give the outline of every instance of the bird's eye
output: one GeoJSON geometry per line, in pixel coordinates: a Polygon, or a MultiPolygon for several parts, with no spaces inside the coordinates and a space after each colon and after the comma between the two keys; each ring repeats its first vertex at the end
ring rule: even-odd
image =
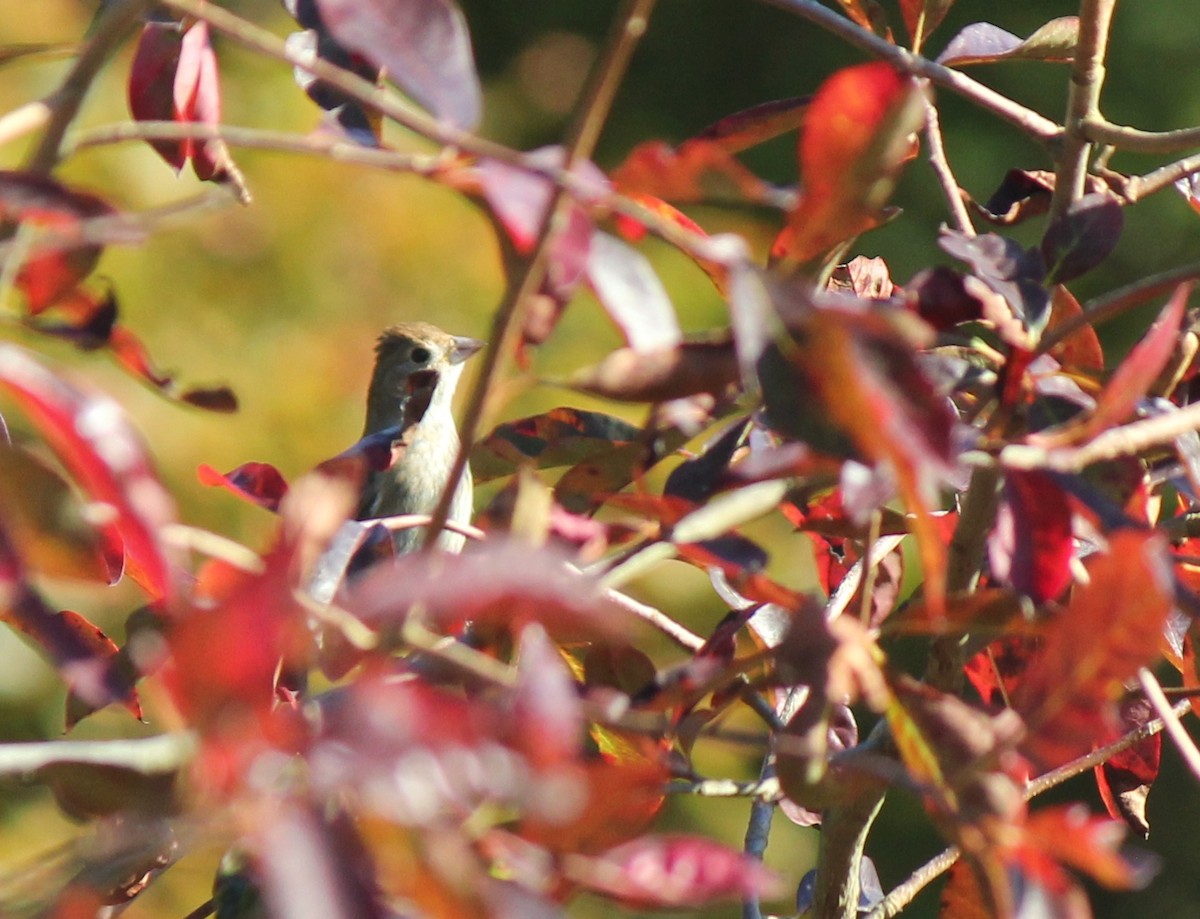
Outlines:
{"type": "Polygon", "coordinates": [[[415,347],[411,353],[411,360],[418,364],[425,364],[431,359],[431,352],[427,349],[423,347],[415,347]]]}

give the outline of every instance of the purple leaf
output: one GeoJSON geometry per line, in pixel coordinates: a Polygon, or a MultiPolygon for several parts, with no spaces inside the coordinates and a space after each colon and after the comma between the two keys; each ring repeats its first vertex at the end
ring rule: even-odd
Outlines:
{"type": "Polygon", "coordinates": [[[474,64],[469,34],[461,10],[449,0],[317,0],[320,14],[330,33],[350,51],[359,53],[387,71],[387,75],[417,102],[439,118],[465,130],[473,130],[480,123],[482,104],[482,92],[474,64]]]}

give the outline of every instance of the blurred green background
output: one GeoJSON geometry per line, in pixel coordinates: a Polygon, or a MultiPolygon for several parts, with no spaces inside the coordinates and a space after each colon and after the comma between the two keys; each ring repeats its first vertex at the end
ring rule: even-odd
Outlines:
{"type": "MultiPolygon", "coordinates": [[[[225,470],[249,460],[269,461],[293,477],[357,439],[373,342],[379,328],[403,319],[429,319],[456,333],[483,336],[503,288],[497,250],[486,221],[457,195],[422,180],[290,155],[234,150],[256,201],[248,209],[235,206],[167,224],[143,246],[108,250],[99,268],[116,286],[126,324],[144,339],[156,361],[188,383],[227,382],[238,392],[242,410],[235,416],[210,415],[172,404],[118,373],[103,356],[81,355],[8,326],[5,333],[115,394],[147,437],[184,520],[259,546],[272,526],[269,516],[196,482],[199,462],[225,470]]],[[[718,0],[662,0],[630,70],[596,156],[602,167],[613,167],[638,141],[681,141],[724,115],[764,101],[809,93],[836,68],[864,60],[860,53],[782,10],[759,3],[718,0]]],[[[484,135],[520,149],[555,142],[616,7],[614,0],[464,0],[486,93],[484,135]]],[[[1103,108],[1112,120],[1150,130],[1200,124],[1200,23],[1192,0],[1157,0],[1118,7],[1103,108]]],[[[1099,916],[1194,917],[1200,900],[1200,856],[1189,841],[1200,816],[1197,791],[1168,747],[1163,778],[1151,798],[1152,848],[1164,853],[1164,869],[1150,890],[1132,897],[1098,893],[1099,916]]],[[[1167,190],[1129,211],[1125,234],[1113,259],[1074,285],[1081,299],[1197,257],[1200,221],[1179,195],[1167,190]]],[[[319,125],[319,112],[293,84],[289,69],[217,38],[227,123],[305,133],[319,125]]],[[[1046,154],[1011,128],[954,96],[940,93],[947,152],[962,186],[985,201],[1010,167],[1048,168],[1046,154]]],[[[133,212],[188,199],[205,190],[186,172],[179,178],[143,144],[87,152],[65,164],[59,175],[133,212]]],[[[946,211],[926,162],[911,164],[895,197],[905,216],[860,240],[857,253],[884,256],[898,282],[944,258],[934,243],[946,211]]],[[[37,655],[6,633],[0,635],[0,740],[52,738],[60,734],[62,689],[37,655]]],[[[28,862],[74,831],[40,792],[9,783],[0,788],[0,874],[28,862]]],[[[888,890],[940,846],[914,800],[893,794],[869,846],[888,890]]],[[[551,379],[598,359],[620,340],[593,300],[582,295],[534,361],[534,374],[551,379]]],[[[0,44],[74,42],[84,33],[96,5],[82,0],[0,0],[0,44]]],[[[688,332],[725,324],[724,307],[701,272],[678,254],[650,242],[643,248],[653,258],[688,332]]],[[[1062,0],[991,3],[961,0],[927,46],[935,54],[964,24],[985,19],[1021,36],[1075,8],[1062,0]]],[[[1066,67],[1007,64],[972,71],[988,84],[1055,119],[1064,110],[1066,67]]],[[[681,565],[669,565],[638,590],[704,630],[721,614],[703,577],[681,565]]],[[[211,877],[212,860],[193,859],[135,903],[128,916],[181,916],[201,901],[211,877]]],[[[53,90],[69,65],[65,58],[33,57],[0,66],[0,113],[53,90]]],[[[739,846],[748,807],[740,802],[682,801],[668,807],[673,827],[702,830],[739,846]]],[[[88,95],[81,122],[92,126],[124,120],[128,45],[88,95]]],[[[57,583],[46,588],[55,602],[81,609],[115,632],[138,598],[128,589],[105,596],[57,583]]],[[[768,860],[794,882],[812,864],[816,835],[777,818],[768,860]]],[[[709,231],[734,230],[764,252],[778,225],[755,210],[698,209],[692,213],[709,231]]],[[[794,583],[808,570],[804,542],[769,520],[756,532],[772,542],[772,572],[794,583]]],[[[794,139],[781,138],[747,154],[746,162],[769,181],[795,182],[794,139]]],[[[501,413],[513,418],[559,404],[598,405],[550,386],[520,387],[501,413]]],[[[292,27],[274,0],[223,3],[282,35],[292,27]]],[[[143,731],[122,713],[105,712],[75,730],[74,737],[143,731]]],[[[758,766],[748,757],[718,750],[704,754],[710,771],[750,778],[758,766]]],[[[1121,353],[1145,322],[1145,314],[1105,332],[1112,354],[1121,353]]],[[[1118,156],[1115,168],[1142,173],[1164,160],[1118,156]]],[[[1086,776],[1063,793],[1100,807],[1086,776]]],[[[0,167],[19,166],[24,144],[0,148],[0,167]]],[[[927,893],[906,916],[933,916],[937,898],[927,893]]],[[[387,140],[401,148],[429,149],[393,130],[387,140]]],[[[1039,231],[1033,225],[1014,232],[1028,243],[1039,231]]]]}

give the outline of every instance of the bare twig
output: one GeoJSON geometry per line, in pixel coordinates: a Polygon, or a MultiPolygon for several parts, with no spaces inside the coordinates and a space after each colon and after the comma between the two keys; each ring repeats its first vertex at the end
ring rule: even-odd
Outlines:
{"type": "Polygon", "coordinates": [[[1084,326],[1109,321],[1152,298],[1170,293],[1182,282],[1200,279],[1200,262],[1194,262],[1137,281],[1089,301],[1082,315],[1066,322],[1043,337],[1038,346],[1037,353],[1044,353],[1084,326]]]}
{"type": "MultiPolygon", "coordinates": [[[[766,851],[776,805],[773,799],[757,795],[751,803],[749,820],[744,843],[745,853],[761,861],[766,851]]],[[[752,896],[744,900],[742,910],[743,919],[762,919],[761,905],[757,896],[752,896]]],[[[769,752],[763,761],[758,784],[763,784],[774,778],[774,756],[769,752]]]]}
{"type": "Polygon", "coordinates": [[[934,100],[930,99],[926,101],[926,117],[925,134],[928,146],[928,158],[940,185],[957,229],[966,236],[974,237],[976,232],[966,207],[957,181],[954,176],[946,156],[938,111],[934,100]]]}
{"type": "Polygon", "coordinates": [[[1116,0],[1081,0],[1079,16],[1079,36],[1073,60],[1062,146],[1056,159],[1056,181],[1050,209],[1051,219],[1064,213],[1071,203],[1081,197],[1084,191],[1090,145],[1084,125],[1099,114],[1099,100],[1105,73],[1104,59],[1107,48],[1109,29],[1116,0]]]}
{"type": "Polygon", "coordinates": [[[121,0],[108,7],[61,86],[45,102],[50,110],[45,131],[26,165],[30,172],[46,174],[50,172],[58,162],[61,142],[71,122],[77,114],[88,89],[109,55],[150,5],[149,0],[121,0]]]}
{"type": "Polygon", "coordinates": [[[1200,402],[1175,411],[1107,430],[1081,446],[1049,448],[1030,444],[1014,444],[1006,447],[1000,452],[999,461],[1002,466],[1015,469],[1046,469],[1059,472],[1078,472],[1096,462],[1137,455],[1148,449],[1170,443],[1180,436],[1200,429],[1200,402]]]}
{"type": "Polygon", "coordinates": [[[1019,104],[960,72],[943,66],[875,35],[839,13],[812,0],[765,0],[771,4],[792,12],[833,34],[908,73],[925,78],[962,96],[971,102],[1016,126],[1039,142],[1050,146],[1061,138],[1062,127],[1042,115],[1019,104]]]}
{"type": "Polygon", "coordinates": [[[754,798],[777,802],[782,799],[783,795],[777,778],[772,775],[766,778],[751,782],[741,782],[729,779],[705,779],[692,782],[682,781],[671,782],[667,790],[672,793],[693,795],[700,797],[725,798],[754,798]]]}
{"type": "Polygon", "coordinates": [[[1089,118],[1080,126],[1087,139],[1095,143],[1107,145],[1123,150],[1142,153],[1168,153],[1200,147],[1200,127],[1196,127],[1160,132],[1152,132],[1114,124],[1097,115],[1089,118]]]}
{"type": "Polygon", "coordinates": [[[77,763],[126,769],[149,775],[168,773],[178,770],[191,761],[196,749],[196,739],[190,732],[179,732],[144,738],[88,741],[56,741],[2,744],[0,748],[0,776],[20,776],[29,774],[45,766],[57,763],[77,763]]]}

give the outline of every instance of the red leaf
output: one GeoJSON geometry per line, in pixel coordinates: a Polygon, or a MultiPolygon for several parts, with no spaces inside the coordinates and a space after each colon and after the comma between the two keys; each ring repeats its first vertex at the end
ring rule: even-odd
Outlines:
{"type": "Polygon", "coordinates": [[[1038,810],[1028,816],[1025,828],[1026,841],[1059,862],[1088,875],[1101,884],[1112,889],[1139,889],[1149,882],[1155,872],[1153,861],[1136,866],[1119,854],[1118,848],[1126,832],[1120,822],[1090,816],[1082,804],[1038,810]]]}
{"type": "Polygon", "coordinates": [[[573,388],[609,399],[631,402],[661,402],[701,393],[722,394],[739,381],[739,370],[733,343],[718,342],[686,342],[673,346],[639,352],[632,348],[622,348],[610,353],[597,364],[577,371],[568,381],[573,388]]]}
{"type": "Polygon", "coordinates": [[[272,511],[277,511],[281,501],[288,491],[288,484],[280,472],[273,466],[266,463],[253,462],[243,464],[226,474],[221,474],[208,464],[201,464],[197,470],[199,480],[202,484],[221,487],[253,503],[272,511]]]}
{"type": "Polygon", "coordinates": [[[534,768],[541,770],[576,761],[581,754],[584,735],[584,719],[576,684],[559,651],[549,640],[544,630],[538,624],[530,624],[521,633],[518,660],[518,675],[514,701],[514,729],[516,741],[534,768]]]}
{"type": "MultiPolygon", "coordinates": [[[[1089,323],[1081,326],[1052,348],[1050,352],[1064,368],[1098,372],[1105,368],[1103,350],[1094,326],[1089,323]]],[[[1059,326],[1075,320],[1083,314],[1083,309],[1076,298],[1063,285],[1056,285],[1052,292],[1051,312],[1046,332],[1051,334],[1059,326]]]]}
{"type": "Polygon", "coordinates": [[[470,39],[462,12],[449,0],[316,0],[323,22],[337,41],[351,51],[360,53],[387,73],[406,93],[436,116],[454,127],[471,130],[477,127],[481,116],[482,94],[472,55],[470,39]]]}
{"type": "Polygon", "coordinates": [[[1096,408],[1073,437],[1082,440],[1089,439],[1112,426],[1127,421],[1137,404],[1147,393],[1164,369],[1175,348],[1184,314],[1193,287],[1189,282],[1177,288],[1156,321],[1120,364],[1097,399],[1096,408]]]}
{"type": "Polygon", "coordinates": [[[635,624],[630,614],[604,596],[594,581],[571,569],[561,556],[549,550],[536,551],[523,543],[490,538],[486,545],[461,555],[410,555],[399,558],[396,564],[367,572],[352,590],[346,605],[369,624],[379,625],[402,620],[414,606],[420,605],[429,621],[445,632],[467,619],[519,631],[527,623],[540,622],[556,640],[616,640],[628,635],[635,624]]]}
{"type": "Polygon", "coordinates": [[[674,148],[660,141],[640,143],[612,173],[613,182],[622,193],[648,195],[680,203],[699,202],[709,200],[744,200],[751,203],[774,205],[778,199],[776,191],[739,162],[723,144],[713,140],[694,138],[674,148]]]}
{"type": "MultiPolygon", "coordinates": [[[[1144,838],[1148,837],[1150,829],[1146,813],[1146,801],[1148,794],[1158,775],[1161,760],[1162,734],[1157,733],[1118,753],[1096,767],[1095,772],[1099,793],[1111,817],[1121,819],[1144,838]]],[[[1120,729],[1122,733],[1144,727],[1155,715],[1147,699],[1129,698],[1122,702],[1120,712],[1120,729]]]]}
{"type": "MultiPolygon", "coordinates": [[[[128,99],[131,113],[137,121],[172,121],[176,118],[175,91],[175,78],[179,65],[182,43],[182,31],[179,23],[148,22],[144,26],[136,48],[128,85],[128,99]]],[[[177,170],[181,169],[188,157],[189,141],[154,140],[149,142],[162,158],[177,170]]]]}
{"type": "Polygon", "coordinates": [[[128,423],[120,406],[105,395],[84,391],[48,370],[27,352],[13,345],[0,346],[0,386],[13,396],[36,425],[61,462],[92,499],[113,509],[115,519],[112,524],[124,544],[129,574],[156,599],[172,596],[174,575],[158,539],[159,531],[174,519],[173,501],[156,477],[143,444],[128,423]]]}
{"type": "Polygon", "coordinates": [[[589,281],[602,305],[623,332],[628,343],[636,353],[675,347],[682,338],[671,300],[649,261],[641,254],[608,234],[594,232],[586,268],[589,281]]]}
{"type": "MultiPolygon", "coordinates": [[[[192,25],[184,35],[175,79],[174,96],[177,119],[187,122],[219,127],[221,119],[221,103],[217,64],[210,41],[207,23],[200,21],[192,25]]],[[[229,156],[223,140],[203,141],[185,141],[185,148],[190,156],[196,176],[202,180],[222,179],[228,170],[229,156]]]]}
{"type": "Polygon", "coordinates": [[[36,241],[18,271],[16,283],[27,299],[30,313],[34,315],[64,296],[92,271],[101,254],[101,247],[93,241],[84,242],[84,224],[92,219],[117,213],[107,202],[92,194],[70,189],[49,178],[30,174],[0,170],[0,218],[29,225],[49,235],[49,239],[36,241]]]}
{"type": "Polygon", "coordinates": [[[997,515],[995,528],[988,541],[989,557],[992,573],[1002,583],[1007,583],[1039,604],[1057,598],[1071,582],[1070,562],[1074,556],[1071,506],[1067,495],[1051,476],[1043,472],[1010,470],[1006,475],[1004,497],[997,515]]]}
{"type": "Polygon", "coordinates": [[[1158,656],[1166,619],[1173,605],[1174,590],[1164,544],[1151,533],[1126,530],[1112,534],[1107,552],[1090,557],[1089,583],[1077,587],[1067,608],[1055,617],[1046,631],[1044,645],[1013,694],[1012,705],[1024,717],[1030,731],[1025,747],[1028,755],[1046,769],[1056,767],[1112,738],[1115,728],[1115,699],[1125,681],[1158,656]]]}
{"type": "Polygon", "coordinates": [[[942,21],[955,0],[900,0],[900,5],[905,24],[912,39],[914,50],[919,49],[925,40],[942,21]]]}
{"type": "Polygon", "coordinates": [[[841,70],[828,79],[814,96],[799,141],[799,157],[804,193],[772,253],[793,263],[806,263],[824,254],[837,245],[877,225],[902,166],[913,154],[913,135],[924,122],[923,95],[915,82],[885,63],[870,63],[841,70]]]}
{"type": "Polygon", "coordinates": [[[720,900],[773,896],[780,893],[781,885],[777,877],[754,858],[704,838],[678,835],[657,835],[643,837],[608,851],[594,859],[572,859],[568,870],[575,880],[592,890],[608,895],[628,906],[650,908],[675,908],[700,905],[720,900]]]}
{"type": "Polygon", "coordinates": [[[108,347],[121,368],[170,398],[212,411],[227,413],[236,411],[238,406],[236,395],[227,387],[221,386],[202,388],[183,388],[178,385],[173,375],[163,373],[154,366],[144,345],[136,335],[123,326],[118,325],[112,329],[108,343],[108,347]]]}

